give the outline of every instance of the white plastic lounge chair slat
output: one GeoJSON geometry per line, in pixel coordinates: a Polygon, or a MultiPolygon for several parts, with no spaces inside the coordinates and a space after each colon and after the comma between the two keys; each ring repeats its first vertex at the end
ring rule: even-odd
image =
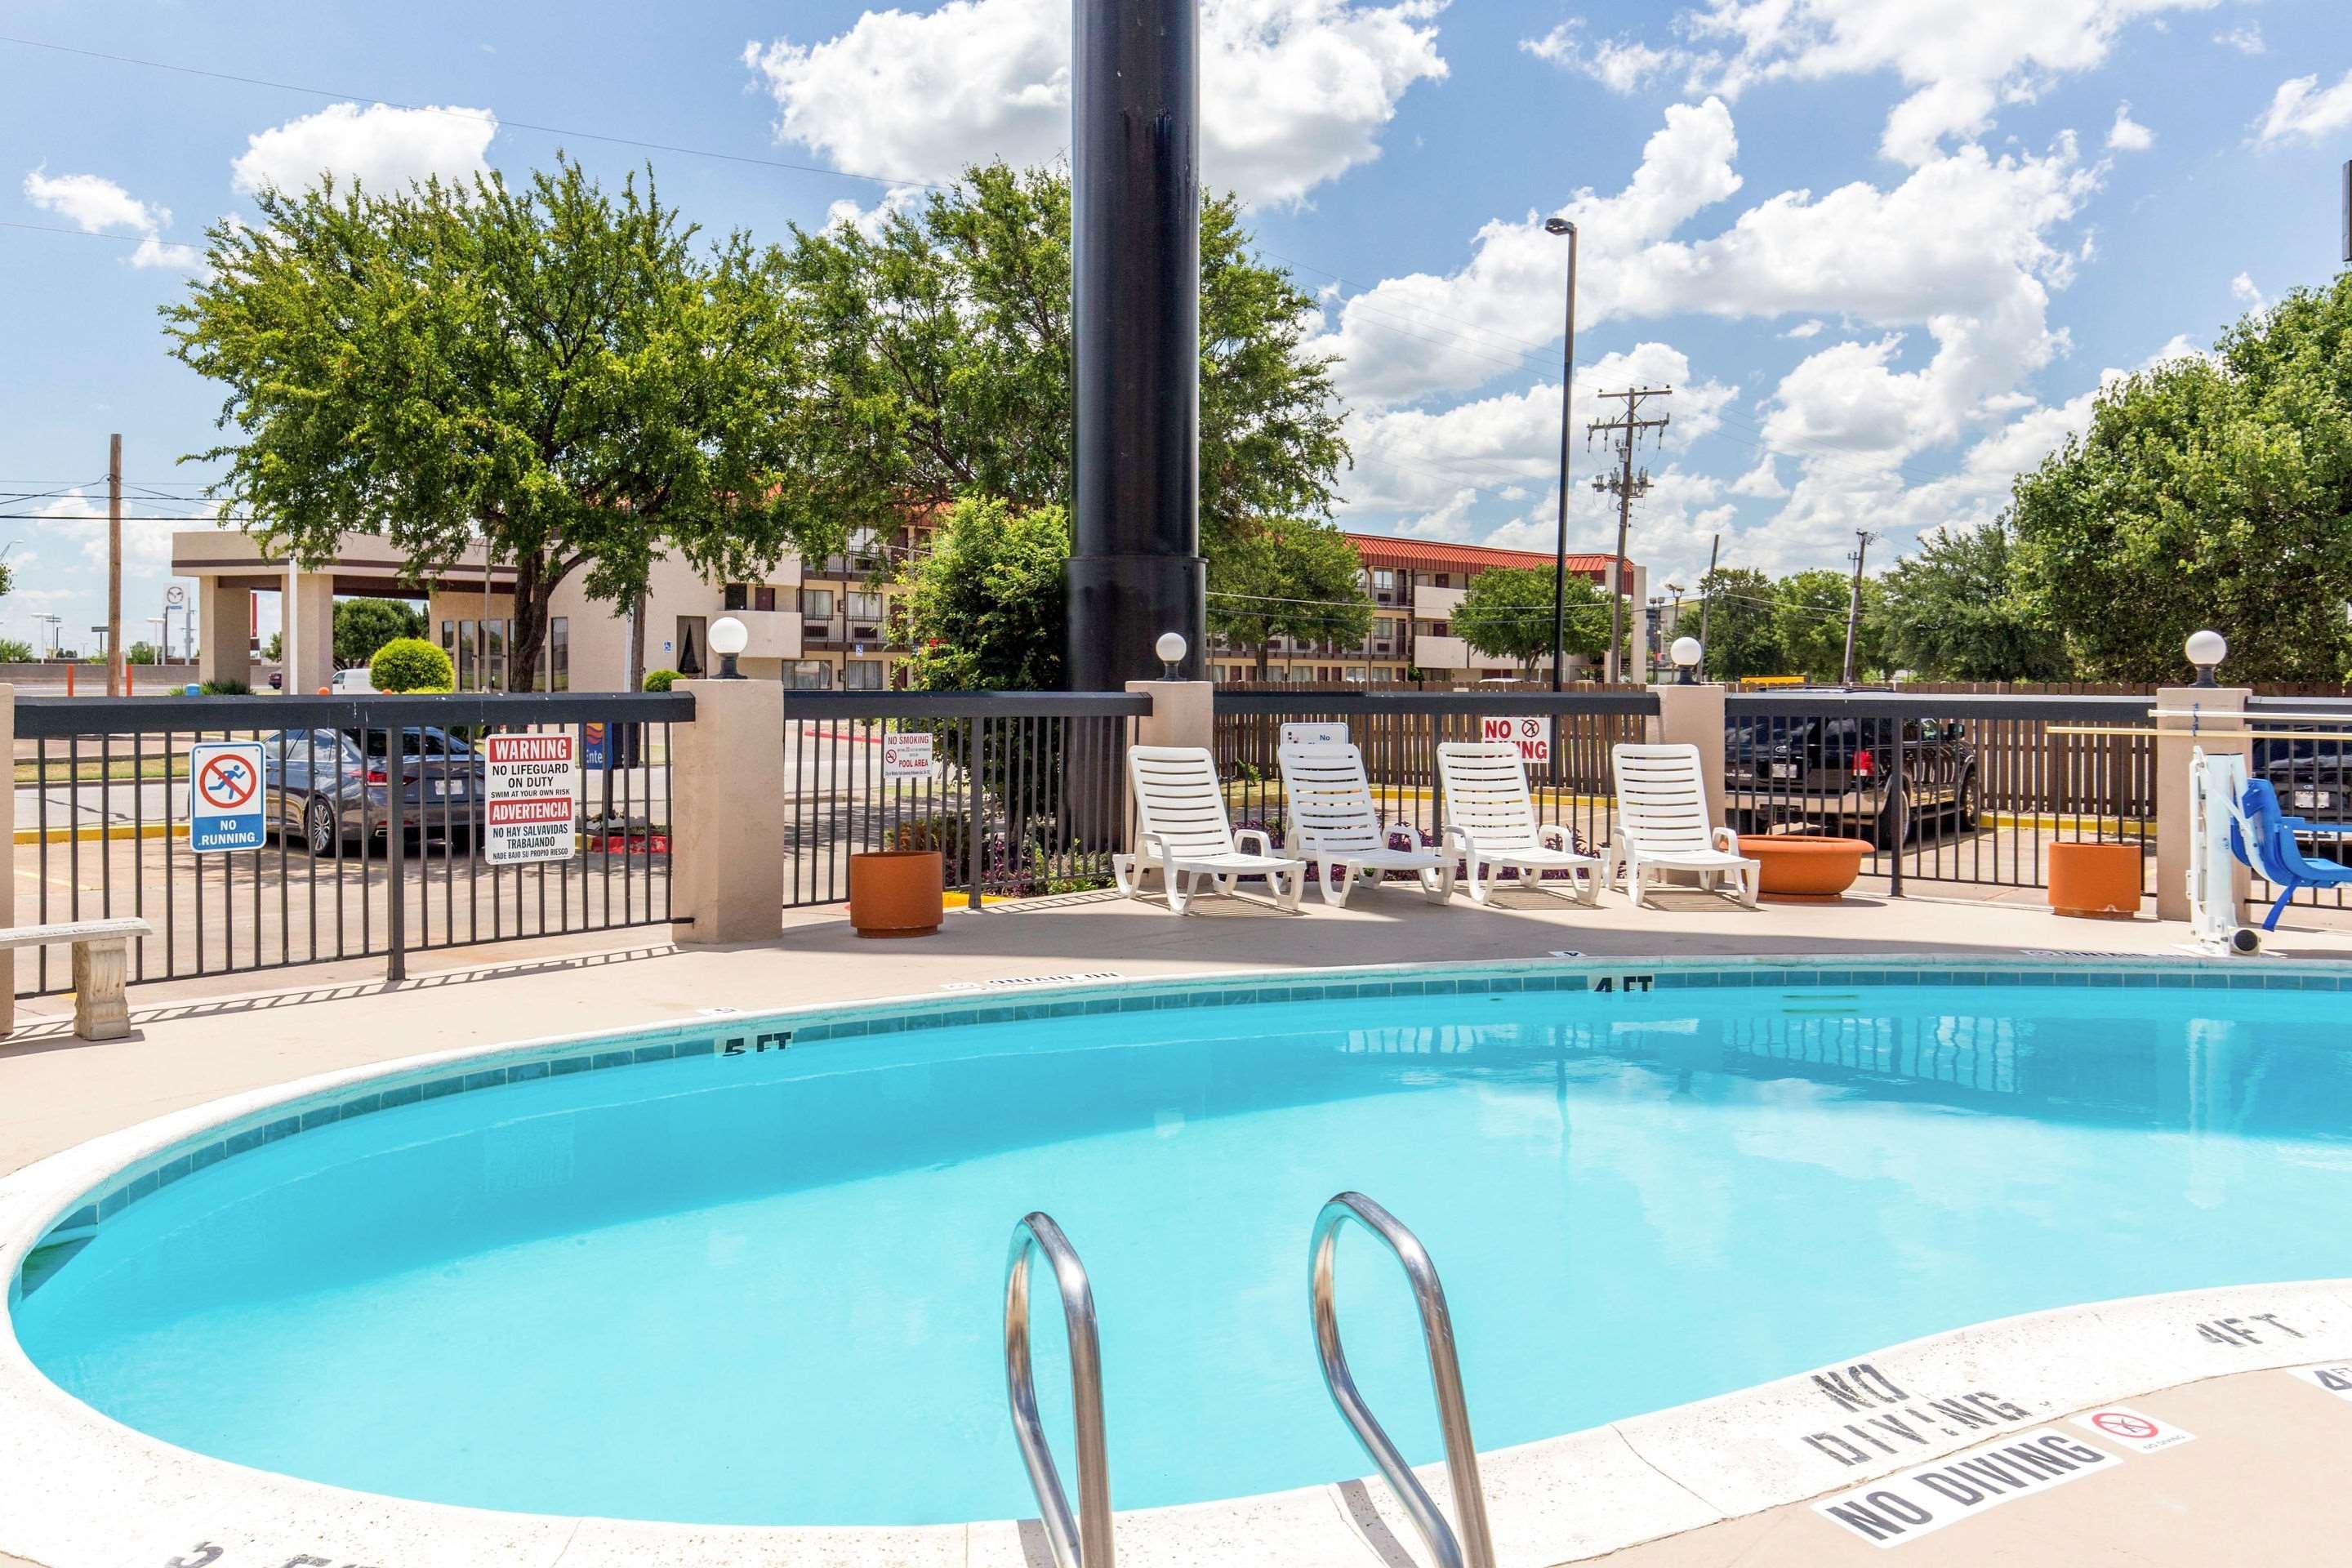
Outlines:
{"type": "Polygon", "coordinates": [[[1461,855],[1472,900],[1486,903],[1501,874],[1507,871],[1524,887],[1570,894],[1588,904],[1596,903],[1605,868],[1600,860],[1573,852],[1566,829],[1543,826],[1536,816],[1522,761],[1515,745],[1447,742],[1437,748],[1447,847],[1461,855]],[[1549,870],[1571,872],[1568,882],[1546,883],[1538,879],[1549,870]]]}
{"type": "Polygon", "coordinates": [[[1360,750],[1352,744],[1281,748],[1277,755],[1297,849],[1318,864],[1315,882],[1328,903],[1341,908],[1359,879],[1379,887],[1382,874],[1391,871],[1409,873],[1433,902],[1449,899],[1454,880],[1454,857],[1417,848],[1400,849],[1390,847],[1370,789],[1360,750]]]}
{"type": "Polygon", "coordinates": [[[1262,830],[1234,832],[1211,754],[1203,748],[1138,747],[1129,749],[1128,764],[1137,813],[1137,849],[1113,858],[1114,875],[1122,894],[1139,898],[1145,872],[1157,870],[1170,908],[1181,914],[1204,889],[1229,895],[1241,877],[1264,877],[1283,910],[1294,912],[1304,889],[1306,862],[1295,858],[1272,854],[1271,839],[1262,830]],[[1245,853],[1245,843],[1266,853],[1245,853]]]}

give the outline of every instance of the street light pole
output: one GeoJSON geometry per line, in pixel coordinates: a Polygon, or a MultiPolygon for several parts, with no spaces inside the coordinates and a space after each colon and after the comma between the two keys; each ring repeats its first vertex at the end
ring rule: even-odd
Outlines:
{"type": "Polygon", "coordinates": [[[1551,686],[1555,692],[1563,689],[1564,658],[1565,560],[1570,503],[1569,498],[1579,239],[1577,225],[1557,216],[1546,222],[1547,232],[1568,238],[1563,373],[1553,614],[1551,686]]]}

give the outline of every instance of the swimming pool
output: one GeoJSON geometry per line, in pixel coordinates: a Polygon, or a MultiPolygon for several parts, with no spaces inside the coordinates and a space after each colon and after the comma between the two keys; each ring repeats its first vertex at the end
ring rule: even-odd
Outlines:
{"type": "MultiPolygon", "coordinates": [[[[2044,1306],[2200,1286],[2351,1273],[2338,1218],[2352,1159],[2352,1085],[2332,976],[2307,989],[2223,988],[2219,975],[2074,968],[1962,972],[1664,966],[1643,977],[1559,966],[1102,994],[992,1011],[972,1004],[777,1023],[732,1019],[347,1089],[146,1163],[60,1228],[16,1285],[13,1327],[30,1359],[64,1389],[133,1428],[204,1453],[348,1488],[504,1510],[725,1523],[911,1523],[1015,1516],[1032,1510],[1004,1415],[999,1334],[1005,1237],[1029,1208],[1054,1213],[1087,1259],[1102,1314],[1114,1500],[1126,1509],[1261,1492],[1360,1474],[1365,1466],[1323,1396],[1307,1326],[1306,1238],[1322,1200],[1345,1186],[1372,1194],[1420,1232],[1446,1278],[1480,1446],[1517,1444],[1759,1383],[1877,1344],[2044,1306]]],[[[1416,1462],[1438,1453],[1417,1332],[1391,1268],[1359,1236],[1342,1247],[1342,1311],[1359,1383],[1416,1462]]],[[[1048,1410],[1067,1409],[1051,1321],[1038,1351],[1048,1410]]]]}

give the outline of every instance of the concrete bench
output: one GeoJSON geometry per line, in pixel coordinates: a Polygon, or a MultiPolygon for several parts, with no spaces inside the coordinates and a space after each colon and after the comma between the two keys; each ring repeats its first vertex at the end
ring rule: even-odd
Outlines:
{"type": "MultiPolygon", "coordinates": [[[[131,938],[152,934],[152,926],[142,918],[124,917],[72,922],[0,929],[0,951],[71,943],[75,1001],[75,1036],[93,1041],[122,1037],[131,1032],[125,992],[128,969],[128,944],[131,938]]],[[[0,1001],[0,1036],[13,1031],[14,996],[0,1001]]]]}

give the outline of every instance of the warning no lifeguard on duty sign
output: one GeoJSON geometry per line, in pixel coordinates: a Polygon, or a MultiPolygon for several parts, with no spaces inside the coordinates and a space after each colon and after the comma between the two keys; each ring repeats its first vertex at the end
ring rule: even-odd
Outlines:
{"type": "Polygon", "coordinates": [[[485,858],[491,864],[516,864],[572,858],[577,851],[575,830],[578,765],[575,737],[570,733],[494,735],[485,739],[485,858]]]}

